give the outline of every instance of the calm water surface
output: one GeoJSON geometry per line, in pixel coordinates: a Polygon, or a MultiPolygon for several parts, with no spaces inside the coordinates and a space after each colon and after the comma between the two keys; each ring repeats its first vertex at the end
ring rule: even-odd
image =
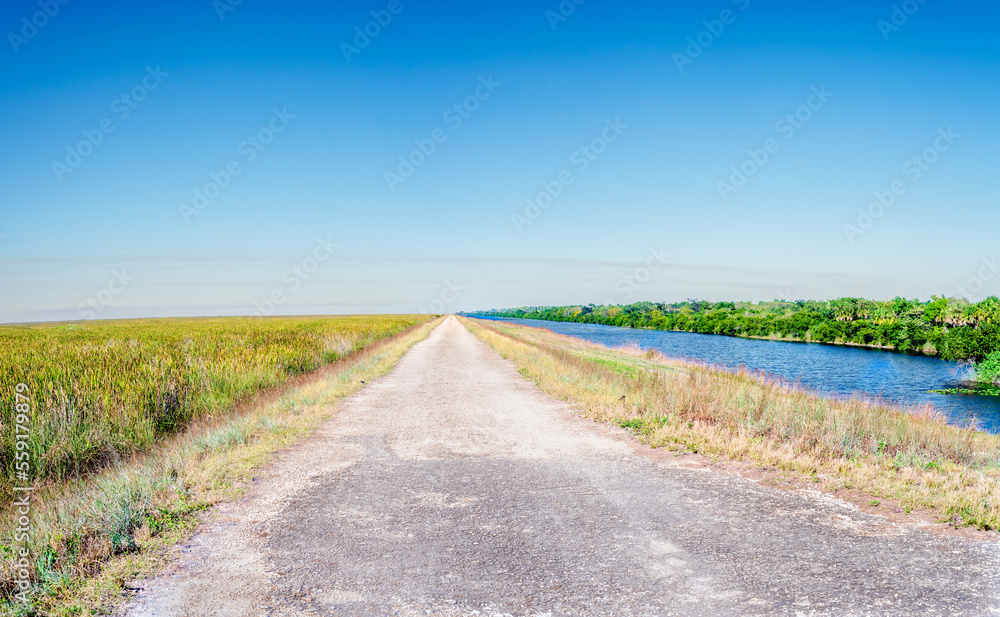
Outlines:
{"type": "Polygon", "coordinates": [[[906,405],[930,402],[957,424],[976,417],[981,428],[995,433],[1000,432],[1000,397],[931,394],[928,390],[960,386],[967,369],[961,364],[928,357],[829,345],[752,340],[718,335],[633,329],[604,325],[522,319],[483,318],[540,327],[611,347],[634,345],[644,349],[654,349],[669,357],[696,360],[731,369],[743,366],[793,381],[829,396],[845,397],[857,393],[906,405]]]}

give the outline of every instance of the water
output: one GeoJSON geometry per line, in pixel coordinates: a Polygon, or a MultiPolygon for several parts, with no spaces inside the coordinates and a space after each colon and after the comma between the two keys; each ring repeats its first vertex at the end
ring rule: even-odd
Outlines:
{"type": "Polygon", "coordinates": [[[1000,432],[1000,397],[932,394],[927,390],[959,387],[969,368],[958,363],[931,357],[907,355],[883,351],[829,345],[753,340],[718,335],[633,329],[604,325],[524,319],[484,318],[539,327],[611,347],[634,345],[643,349],[655,349],[667,357],[696,360],[731,369],[742,367],[778,376],[829,396],[846,397],[857,394],[905,405],[930,403],[948,417],[953,424],[964,424],[976,417],[981,429],[996,433],[1000,432]]]}

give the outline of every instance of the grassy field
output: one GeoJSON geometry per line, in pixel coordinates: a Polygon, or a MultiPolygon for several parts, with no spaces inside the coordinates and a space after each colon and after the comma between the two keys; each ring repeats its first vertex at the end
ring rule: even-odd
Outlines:
{"type": "MultiPolygon", "coordinates": [[[[106,334],[131,332],[139,348],[148,338],[146,358],[156,367],[158,358],[170,357],[174,347],[163,341],[183,331],[200,335],[180,338],[181,348],[215,369],[214,375],[228,375],[243,386],[206,394],[203,381],[188,385],[191,401],[202,402],[184,417],[197,417],[172,435],[151,434],[157,440],[141,454],[111,460],[92,473],[39,484],[32,499],[31,530],[27,543],[11,543],[16,524],[9,508],[0,523],[0,615],[45,615],[58,616],[104,614],[121,599],[125,582],[161,565],[169,546],[188,537],[196,526],[198,513],[217,501],[239,495],[254,472],[275,452],[311,432],[334,413],[339,400],[390,369],[413,343],[423,339],[439,321],[417,315],[308,319],[238,320],[179,320],[95,325],[106,334]],[[30,552],[30,604],[15,600],[14,551],[23,548],[30,552]],[[236,408],[225,403],[255,390],[285,380],[285,385],[236,408]],[[237,351],[227,357],[225,349],[241,350],[253,340],[261,359],[237,351]],[[333,362],[315,372],[291,380],[288,376],[311,368],[311,363],[333,362]],[[252,370],[253,378],[238,379],[252,370]]],[[[107,427],[115,424],[116,416],[100,416],[107,427]]],[[[78,340],[108,341],[95,333],[78,340]]],[[[137,412],[119,408],[125,418],[137,412]]],[[[111,349],[123,346],[117,339],[111,349]]],[[[70,344],[62,338],[63,350],[70,344]]]]}
{"type": "Polygon", "coordinates": [[[589,417],[631,429],[650,445],[691,451],[784,470],[812,480],[835,492],[843,488],[862,491],[879,498],[896,501],[908,509],[927,509],[941,521],[988,530],[1000,530],[1000,436],[950,425],[930,408],[900,409],[860,400],[833,400],[746,372],[727,372],[664,358],[653,352],[613,350],[541,329],[497,322],[462,319],[471,331],[516,365],[522,373],[552,395],[580,406],[589,417]]]}
{"type": "Polygon", "coordinates": [[[27,394],[27,426],[30,479],[41,483],[65,480],[112,461],[149,449],[159,438],[172,434],[193,420],[232,410],[234,404],[261,390],[344,357],[426,319],[420,316],[350,316],[321,318],[232,318],[140,320],[0,326],[0,407],[8,411],[0,415],[0,460],[3,468],[0,483],[0,503],[9,499],[15,478],[15,412],[19,402],[24,410],[25,398],[16,399],[18,383],[27,394]]]}

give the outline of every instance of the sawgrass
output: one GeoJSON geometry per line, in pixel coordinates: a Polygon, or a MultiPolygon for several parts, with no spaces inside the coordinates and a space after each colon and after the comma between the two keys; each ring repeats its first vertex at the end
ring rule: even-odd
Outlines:
{"type": "Polygon", "coordinates": [[[37,485],[32,501],[29,542],[12,543],[16,523],[10,508],[0,522],[0,615],[75,615],[104,614],[108,607],[120,601],[125,582],[162,564],[168,546],[187,537],[196,526],[198,513],[221,500],[239,495],[255,471],[275,452],[309,433],[335,412],[338,400],[391,369],[408,348],[425,337],[438,322],[419,317],[385,318],[385,324],[421,323],[390,337],[384,335],[315,372],[294,378],[281,387],[272,389],[245,404],[192,420],[184,429],[158,439],[150,448],[108,461],[94,472],[37,485]],[[26,605],[13,596],[18,592],[12,566],[21,547],[30,552],[30,602],[26,605]]]}
{"type": "Polygon", "coordinates": [[[345,316],[341,317],[161,319],[0,326],[0,407],[10,411],[0,415],[0,504],[9,498],[11,485],[26,485],[15,469],[15,390],[19,384],[26,384],[30,410],[27,428],[30,469],[27,479],[40,483],[66,480],[137,452],[147,451],[159,440],[202,418],[227,413],[235,404],[264,389],[347,356],[377,341],[427,319],[421,316],[378,316],[345,316]]]}

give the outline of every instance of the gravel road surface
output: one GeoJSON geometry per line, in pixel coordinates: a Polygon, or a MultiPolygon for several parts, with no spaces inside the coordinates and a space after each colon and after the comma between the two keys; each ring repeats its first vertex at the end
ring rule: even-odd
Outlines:
{"type": "Polygon", "coordinates": [[[741,476],[640,456],[628,437],[574,417],[569,407],[544,395],[451,317],[407,353],[392,372],[341,403],[340,411],[315,436],[284,452],[262,475],[244,499],[217,507],[199,532],[179,553],[175,564],[156,578],[138,583],[145,588],[126,611],[132,616],[269,615],[533,616],[800,615],[1000,615],[1000,554],[997,544],[937,534],[872,515],[820,492],[773,489],[741,476]]]}

